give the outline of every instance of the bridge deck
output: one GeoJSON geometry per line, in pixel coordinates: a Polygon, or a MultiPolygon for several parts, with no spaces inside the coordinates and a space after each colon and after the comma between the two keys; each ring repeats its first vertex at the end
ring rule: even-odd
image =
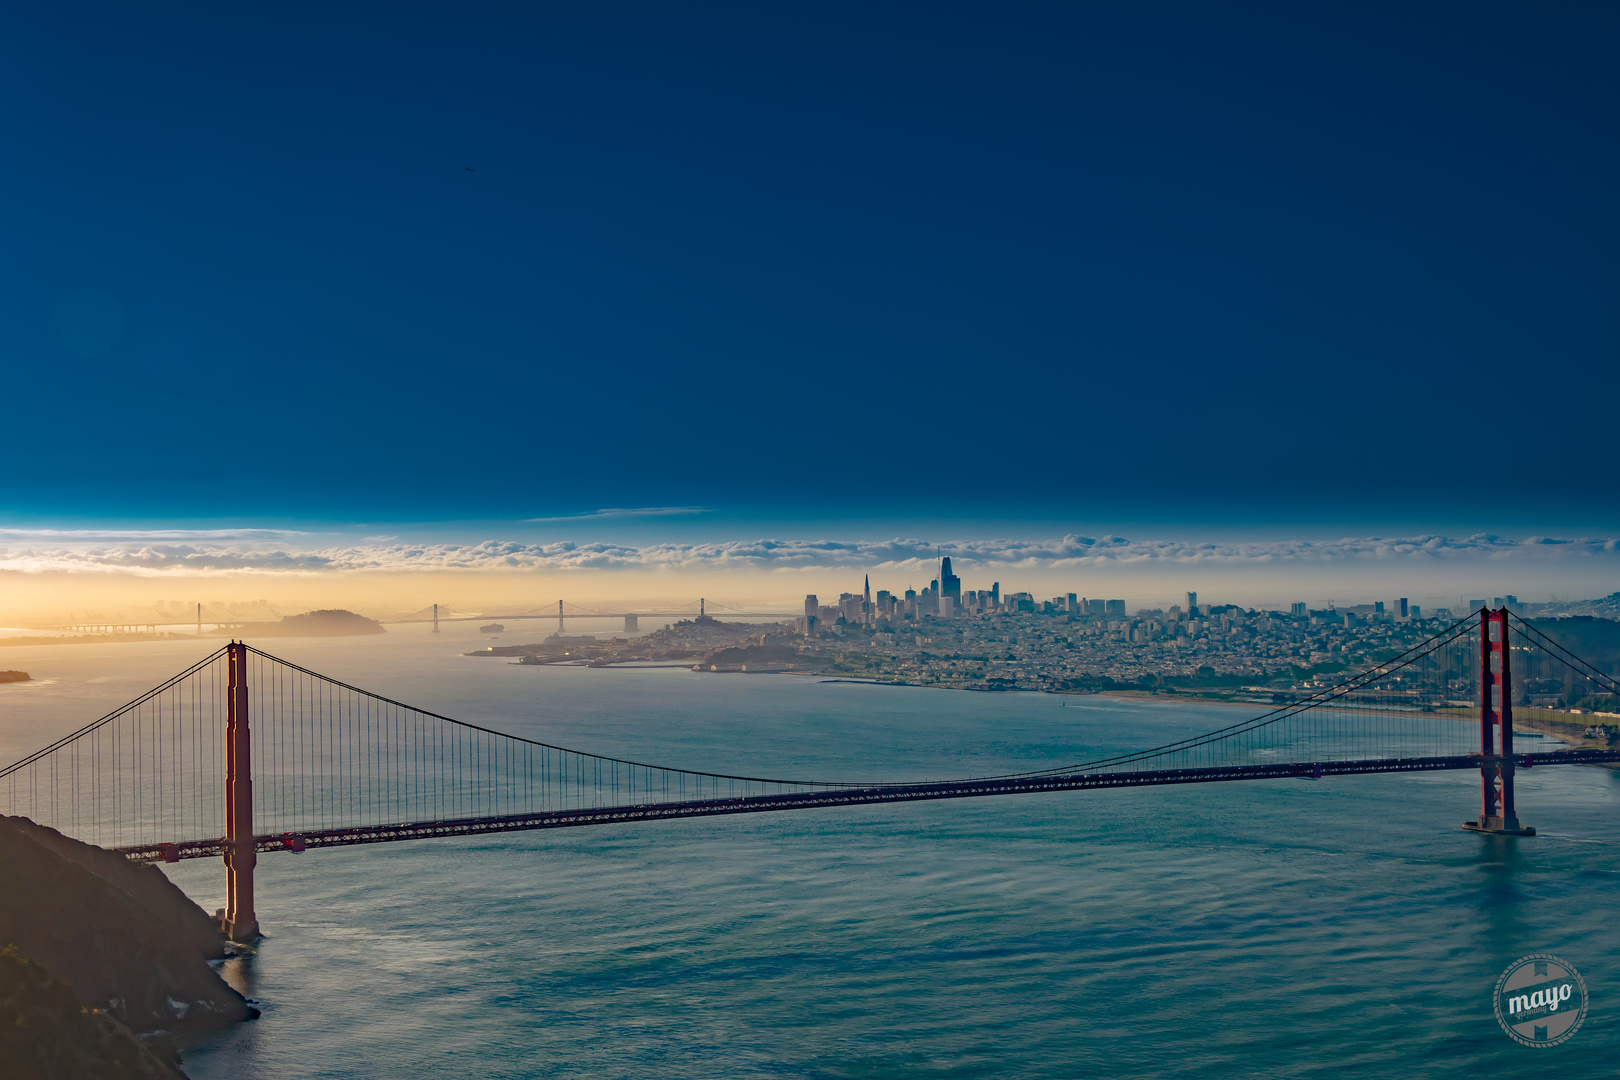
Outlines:
{"type": "MultiPolygon", "coordinates": [[[[849,788],[831,788],[784,794],[559,810],[525,814],[349,827],[256,836],[258,851],[301,851],[306,849],[466,835],[731,814],[1075,790],[1267,779],[1312,779],[1329,776],[1479,769],[1483,759],[1477,755],[1378,759],[1056,775],[849,788]]],[[[225,838],[116,848],[134,861],[170,861],[223,855],[225,838]]],[[[1517,768],[1620,762],[1620,750],[1572,750],[1513,755],[1517,768]]]]}

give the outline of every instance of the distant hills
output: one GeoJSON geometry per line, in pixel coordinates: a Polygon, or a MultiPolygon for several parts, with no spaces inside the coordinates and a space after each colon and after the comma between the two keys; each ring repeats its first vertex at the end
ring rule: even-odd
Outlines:
{"type": "Polygon", "coordinates": [[[1527,603],[1523,605],[1523,615],[1536,618],[1552,618],[1574,616],[1588,616],[1605,619],[1620,620],[1620,591],[1601,598],[1581,600],[1557,600],[1547,603],[1527,603]]]}
{"type": "Polygon", "coordinates": [[[1549,635],[1582,659],[1610,671],[1620,667],[1620,620],[1582,615],[1555,618],[1538,618],[1530,620],[1531,624],[1549,635]]]}

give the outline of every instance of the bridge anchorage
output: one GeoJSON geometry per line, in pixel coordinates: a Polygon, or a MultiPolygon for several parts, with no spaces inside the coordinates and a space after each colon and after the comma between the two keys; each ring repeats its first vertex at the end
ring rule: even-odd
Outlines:
{"type": "Polygon", "coordinates": [[[235,641],[122,707],[0,771],[0,812],[21,815],[144,863],[217,856],[227,867],[221,930],[236,941],[251,942],[259,935],[253,880],[259,854],[501,832],[881,803],[1249,780],[1310,780],[1364,774],[1478,770],[1481,777],[1481,813],[1465,827],[1490,835],[1527,836],[1514,802],[1514,772],[1533,766],[1620,762],[1615,746],[1525,750],[1514,746],[1515,715],[1532,728],[1560,723],[1579,733],[1585,711],[1620,712],[1620,681],[1574,655],[1545,631],[1502,610],[1467,617],[1358,674],[1225,727],[1138,751],[1102,756],[1057,768],[939,781],[838,781],[786,779],[658,765],[583,752],[470,724],[345,684],[235,641]]]}

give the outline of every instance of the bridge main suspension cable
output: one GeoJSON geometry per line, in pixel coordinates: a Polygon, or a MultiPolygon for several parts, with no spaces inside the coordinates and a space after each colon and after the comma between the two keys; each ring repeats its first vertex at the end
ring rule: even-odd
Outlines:
{"type": "MultiPolygon", "coordinates": [[[[1372,666],[1244,719],[1142,749],[1094,754],[1064,766],[970,776],[952,781],[813,779],[677,767],[579,750],[443,715],[332,678],[245,644],[220,649],[123,706],[0,770],[0,810],[33,818],[77,837],[132,852],[180,857],[219,851],[230,824],[225,811],[231,707],[238,707],[252,763],[252,831],[272,846],[303,837],[349,842],[507,828],[774,809],[1159,783],[1464,767],[1478,760],[1480,640],[1469,617],[1372,666]],[[241,660],[238,687],[225,662],[233,648],[241,660]]],[[[1620,701],[1620,681],[1577,656],[1546,630],[1515,618],[1511,662],[1527,716],[1539,701],[1555,709],[1620,701]]],[[[1086,737],[1118,741],[1118,731],[1098,729],[1086,737]]]]}

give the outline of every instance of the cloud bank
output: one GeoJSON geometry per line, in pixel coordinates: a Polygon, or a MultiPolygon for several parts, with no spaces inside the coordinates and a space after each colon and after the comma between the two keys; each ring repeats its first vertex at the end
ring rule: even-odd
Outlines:
{"type": "Polygon", "coordinates": [[[0,572],[117,574],[149,577],[214,575],[279,576],[378,573],[461,572],[509,573],[638,570],[796,572],[848,569],[927,572],[941,553],[952,556],[958,572],[1009,570],[1039,571],[1141,568],[1288,567],[1323,569],[1356,563],[1423,568],[1469,564],[1532,565],[1598,563],[1620,567],[1620,539],[1534,537],[1514,539],[1492,535],[1237,542],[1207,542],[1068,535],[1057,539],[942,541],[908,538],[872,541],[766,539],[634,546],[608,543],[485,541],[473,543],[408,543],[382,538],[338,546],[299,546],[296,534],[274,531],[127,533],[30,533],[0,532],[0,572]]]}

